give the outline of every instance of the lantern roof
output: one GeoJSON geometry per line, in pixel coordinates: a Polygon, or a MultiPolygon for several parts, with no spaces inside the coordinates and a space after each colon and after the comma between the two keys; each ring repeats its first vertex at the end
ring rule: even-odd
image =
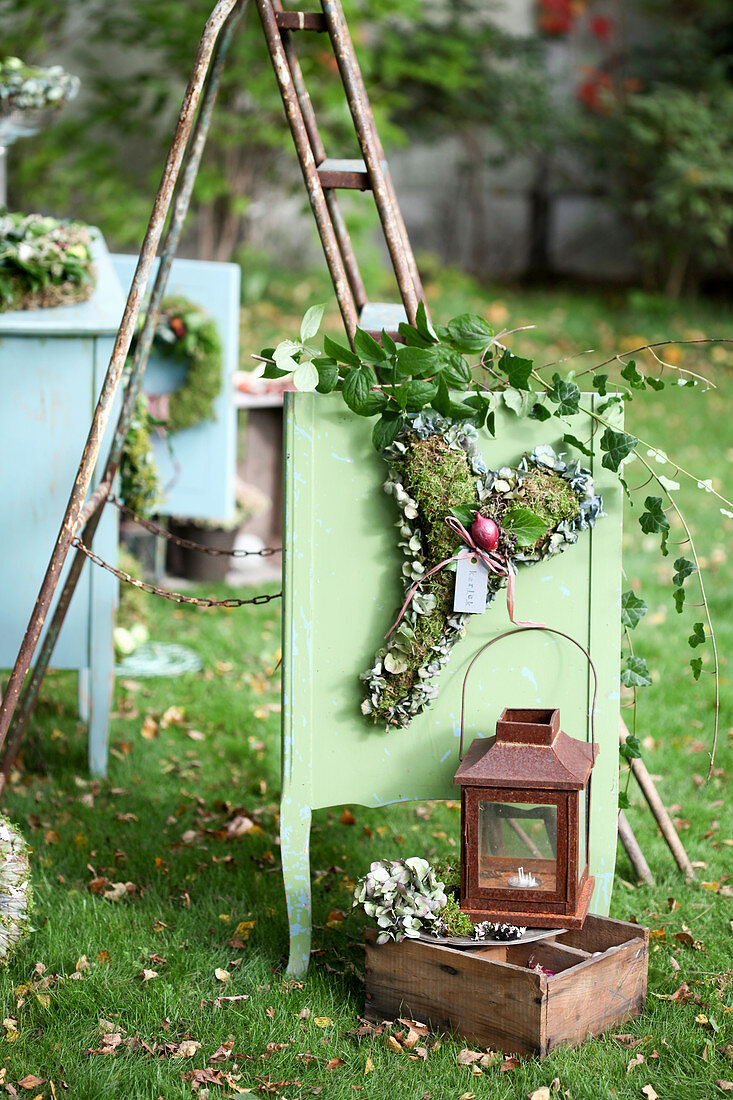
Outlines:
{"type": "Polygon", "coordinates": [[[559,709],[516,709],[506,708],[497,722],[496,737],[474,739],[455,775],[454,782],[463,786],[478,786],[514,789],[561,789],[582,790],[586,785],[599,748],[572,738],[559,728],[559,709]]]}

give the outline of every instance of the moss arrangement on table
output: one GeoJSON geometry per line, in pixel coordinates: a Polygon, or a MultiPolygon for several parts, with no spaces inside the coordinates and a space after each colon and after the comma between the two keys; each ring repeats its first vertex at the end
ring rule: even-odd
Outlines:
{"type": "MultiPolygon", "coordinates": [[[[477,432],[471,425],[460,426],[432,411],[417,416],[383,453],[390,466],[384,489],[394,497],[401,514],[398,521],[399,545],[405,559],[402,569],[405,596],[431,569],[457,554],[463,543],[445,521],[446,516],[468,512],[493,519],[500,529],[498,553],[512,563],[530,564],[551,556],[577,540],[579,530],[592,526],[602,511],[602,501],[595,495],[591,475],[577,462],[568,462],[547,446],[538,447],[515,466],[489,471],[475,444],[477,432]],[[510,529],[510,518],[522,514],[541,519],[537,538],[522,538],[510,529]]],[[[455,565],[449,564],[426,579],[414,593],[402,620],[376,655],[375,665],[361,676],[369,686],[361,709],[375,724],[404,727],[438,695],[436,679],[458,640],[463,636],[469,615],[453,612],[455,565]]],[[[487,605],[506,582],[506,578],[489,573],[487,605]]]]}
{"type": "Polygon", "coordinates": [[[89,227],[79,222],[64,222],[37,214],[5,213],[0,216],[0,311],[40,309],[79,303],[88,299],[94,291],[95,278],[91,252],[92,237],[89,227]]]}

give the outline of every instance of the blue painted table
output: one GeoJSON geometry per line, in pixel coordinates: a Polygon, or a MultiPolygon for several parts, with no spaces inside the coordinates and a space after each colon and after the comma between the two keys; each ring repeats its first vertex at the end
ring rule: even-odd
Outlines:
{"type": "MultiPolygon", "coordinates": [[[[183,296],[203,308],[216,322],[222,342],[222,386],[214,405],[214,419],[170,435],[171,453],[165,440],[153,439],[153,448],[164,498],[159,510],[161,514],[211,520],[233,518],[235,506],[236,451],[236,410],[233,400],[233,375],[238,366],[240,283],[240,267],[235,264],[178,259],[173,261],[166,296],[183,296]]],[[[185,375],[185,367],[160,354],[153,349],[147,366],[142,390],[150,394],[166,393],[180,387],[185,375]]],[[[112,255],[115,270],[126,293],[131,283],[137,261],[137,256],[112,255]]],[[[157,262],[151,276],[151,282],[157,271],[157,262]]]]}
{"type": "MultiPolygon", "coordinates": [[[[13,665],[49,559],[80,459],[124,304],[120,287],[102,238],[96,235],[94,246],[97,286],[91,299],[79,305],[0,314],[0,566],[0,669],[13,665]]],[[[117,582],[109,573],[85,566],[54,651],[52,667],[78,670],[80,713],[89,722],[89,766],[95,776],[106,772],[108,721],[114,673],[113,632],[117,582]]],[[[116,560],[117,518],[115,509],[106,508],[95,537],[95,549],[108,560],[116,560]]],[[[107,452],[104,448],[99,465],[100,472],[107,452]]]]}

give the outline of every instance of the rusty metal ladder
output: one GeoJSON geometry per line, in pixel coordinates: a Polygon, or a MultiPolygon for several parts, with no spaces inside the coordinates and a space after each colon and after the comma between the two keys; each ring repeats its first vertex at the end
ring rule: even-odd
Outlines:
{"type": "Polygon", "coordinates": [[[401,321],[415,322],[415,313],[424,295],[416,265],[340,0],[321,0],[322,12],[284,11],[280,0],[256,0],[266,39],[317,227],[349,340],[353,341],[356,325],[378,337],[382,328],[395,335],[401,321]],[[363,160],[337,160],[328,158],[296,53],[294,36],[307,32],[328,34],[362,154],[363,160]],[[338,201],[338,189],[372,191],[401,298],[401,304],[368,302],[359,267],[338,201]]]}
{"type": "MultiPolygon", "coordinates": [[[[339,0],[321,0],[322,13],[284,11],[279,0],[256,0],[347,335],[352,344],[357,325],[378,336],[383,328],[392,334],[405,319],[413,324],[423,291],[339,0]],[[327,32],[330,37],[364,160],[353,162],[328,161],[292,42],[293,32],[327,32]],[[403,303],[397,304],[369,303],[335,191],[342,187],[372,190],[403,303]]],[[[113,484],[148,360],[173,258],[176,254],[208,132],[230,42],[249,0],[217,0],[201,37],[109,364],[59,531],[14,667],[0,699],[0,794],[4,788],[18,752],[87,555],[74,542],[90,547],[113,484]],[[109,452],[97,488],[89,492],[117,394],[122,387],[122,401],[109,452]],[[73,547],[75,554],[51,616],[50,611],[66,559],[73,547]],[[146,306],[142,300],[160,247],[160,262],[146,306]],[[135,331],[138,337],[126,381],[122,378],[135,331]],[[43,640],[32,672],[31,665],[43,633],[43,640]]]]}

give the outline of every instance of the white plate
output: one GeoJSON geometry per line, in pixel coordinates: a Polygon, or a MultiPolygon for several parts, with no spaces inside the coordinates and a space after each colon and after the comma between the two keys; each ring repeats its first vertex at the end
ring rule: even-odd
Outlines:
{"type": "Polygon", "coordinates": [[[529,928],[522,936],[512,940],[487,938],[476,940],[468,936],[445,937],[435,936],[429,933],[420,932],[419,937],[422,941],[431,943],[441,946],[447,946],[459,949],[475,949],[490,946],[511,946],[530,943],[560,935],[567,930],[562,928],[550,929],[529,928]]]}

